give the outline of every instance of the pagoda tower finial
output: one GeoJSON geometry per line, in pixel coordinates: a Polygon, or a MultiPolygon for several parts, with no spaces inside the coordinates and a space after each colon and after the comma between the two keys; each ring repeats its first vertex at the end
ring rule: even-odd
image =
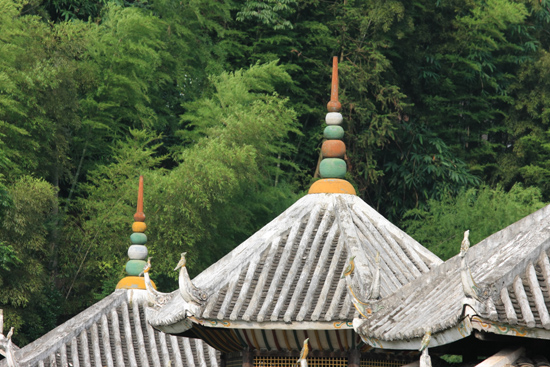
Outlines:
{"type": "Polygon", "coordinates": [[[341,108],[341,104],[338,99],[339,80],[338,77],[338,57],[333,56],[333,64],[331,90],[331,98],[327,105],[328,112],[326,116],[326,122],[327,126],[324,131],[324,136],[326,139],[323,143],[321,148],[322,160],[319,168],[322,179],[314,183],[309,190],[309,194],[325,193],[356,194],[355,190],[349,182],[344,179],[347,169],[347,165],[344,159],[346,152],[346,146],[342,140],[344,136],[344,130],[341,125],[343,121],[343,117],[340,112],[341,108]]]}
{"type": "Polygon", "coordinates": [[[147,227],[145,223],[145,215],[143,209],[143,176],[140,176],[139,181],[137,207],[134,217],[135,222],[132,225],[133,234],[130,237],[132,245],[128,248],[128,254],[129,260],[126,264],[126,273],[129,275],[118,282],[116,289],[146,289],[144,278],[140,277],[139,275],[147,264],[146,260],[148,255],[148,250],[145,245],[147,241],[147,237],[144,233],[147,227]]]}
{"type": "Polygon", "coordinates": [[[145,220],[145,215],[143,211],[143,176],[140,176],[139,181],[138,191],[137,208],[136,212],[134,215],[134,220],[137,222],[144,222],[145,220]]]}
{"type": "Polygon", "coordinates": [[[338,90],[339,86],[338,71],[338,59],[335,55],[333,58],[332,80],[331,87],[331,100],[327,103],[327,108],[329,112],[341,112],[341,104],[338,99],[338,90]]]}

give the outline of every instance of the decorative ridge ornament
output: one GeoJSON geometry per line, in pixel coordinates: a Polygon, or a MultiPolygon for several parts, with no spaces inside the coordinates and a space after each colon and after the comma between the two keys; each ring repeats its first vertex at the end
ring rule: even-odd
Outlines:
{"type": "Polygon", "coordinates": [[[344,179],[347,169],[347,164],[344,159],[346,155],[346,146],[342,140],[344,136],[344,131],[341,125],[343,121],[343,117],[340,112],[341,108],[341,104],[338,99],[338,81],[338,57],[334,56],[333,63],[331,89],[331,98],[327,105],[328,112],[325,119],[327,126],[324,130],[324,136],[326,139],[322,145],[321,151],[322,159],[319,168],[322,179],[314,183],[309,190],[308,194],[327,193],[335,193],[356,195],[355,190],[351,184],[344,179]]]}
{"type": "Polygon", "coordinates": [[[296,363],[295,366],[300,367],[308,367],[307,361],[307,357],[309,352],[309,346],[308,344],[309,338],[306,338],[303,343],[303,346],[301,350],[299,358],[296,363]]]}
{"type": "Polygon", "coordinates": [[[356,295],[356,291],[354,289],[353,280],[352,278],[355,267],[354,260],[355,256],[351,256],[348,266],[344,270],[342,278],[345,278],[349,293],[352,297],[352,302],[357,311],[366,319],[376,311],[380,310],[380,307],[375,307],[369,302],[364,302],[356,295]]]}
{"type": "Polygon", "coordinates": [[[14,327],[11,327],[7,335],[3,336],[3,311],[4,310],[0,309],[0,354],[6,358],[8,367],[18,367],[19,365],[14,356],[14,351],[15,347],[11,339],[14,331],[14,327]]]}
{"type": "Polygon", "coordinates": [[[380,254],[378,251],[375,258],[375,265],[376,267],[370,292],[369,298],[375,300],[380,298],[380,254]]]}
{"type": "Polygon", "coordinates": [[[152,257],[149,257],[145,266],[140,276],[143,275],[144,277],[145,286],[147,291],[147,297],[149,305],[158,310],[165,304],[173,297],[173,293],[165,293],[157,291],[155,285],[152,281],[149,276],[149,272],[151,269],[151,261],[152,257]]]}
{"type": "Polygon", "coordinates": [[[469,230],[464,232],[464,236],[463,240],[461,244],[461,249],[459,255],[461,259],[460,274],[461,272],[461,280],[464,294],[468,297],[472,298],[476,300],[481,301],[482,296],[483,292],[474,280],[469,267],[466,259],[466,255],[468,251],[470,246],[469,235],[469,230]]]}
{"type": "Polygon", "coordinates": [[[431,328],[427,328],[427,329],[424,336],[423,337],[419,351],[421,351],[420,364],[419,362],[420,367],[431,367],[432,365],[431,359],[428,353],[428,349],[431,338],[432,331],[431,328]]]}
{"type": "Polygon", "coordinates": [[[144,232],[147,228],[145,222],[145,215],[143,209],[143,176],[140,176],[139,181],[137,205],[136,213],[134,215],[135,222],[132,225],[133,232],[130,238],[132,244],[128,250],[128,254],[129,260],[126,264],[126,272],[128,276],[124,278],[117,284],[116,289],[146,289],[145,280],[139,276],[142,271],[147,265],[146,261],[148,254],[148,250],[145,245],[147,241],[147,237],[144,232]]]}
{"type": "Polygon", "coordinates": [[[196,287],[192,282],[188,274],[186,266],[186,252],[181,254],[181,258],[174,270],[177,271],[179,268],[179,276],[178,280],[179,286],[179,290],[182,297],[188,304],[192,304],[198,306],[202,306],[205,302],[209,296],[204,291],[196,287]]]}

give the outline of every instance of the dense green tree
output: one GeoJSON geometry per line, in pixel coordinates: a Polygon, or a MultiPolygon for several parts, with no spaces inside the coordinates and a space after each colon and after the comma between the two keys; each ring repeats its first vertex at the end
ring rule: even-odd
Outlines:
{"type": "MultiPolygon", "coordinates": [[[[176,274],[172,270],[181,252],[188,251],[190,272],[195,274],[225,254],[254,230],[284,209],[289,202],[295,199],[286,185],[283,168],[292,148],[287,145],[288,134],[295,130],[295,112],[287,106],[287,100],[273,93],[273,85],[291,81],[280,66],[271,63],[232,73],[224,73],[211,79],[213,89],[211,94],[187,106],[190,111],[182,120],[193,122],[193,130],[182,131],[180,135],[193,143],[178,153],[178,165],[169,171],[161,168],[164,157],[158,157],[160,137],[146,131],[132,130],[132,138],[118,142],[113,151],[114,161],[98,167],[90,172],[87,182],[79,187],[87,195],[77,198],[79,216],[67,224],[67,243],[75,244],[64,249],[63,273],[70,276],[63,288],[65,296],[84,293],[91,288],[97,294],[110,293],[123,274],[136,198],[137,177],[141,174],[145,176],[145,207],[149,252],[154,258],[153,263],[155,274],[162,274],[158,287],[173,287],[176,274]],[[76,256],[77,261],[67,261],[76,256]]],[[[79,297],[73,307],[80,308],[95,299],[79,297]]]]}
{"type": "Polygon", "coordinates": [[[482,181],[470,173],[466,164],[455,156],[445,142],[422,125],[407,122],[403,122],[396,132],[396,139],[382,154],[380,161],[384,168],[385,176],[380,179],[380,186],[386,190],[387,195],[379,195],[377,205],[384,204],[390,206],[385,211],[391,219],[401,218],[405,213],[406,209],[415,208],[425,208],[428,202],[435,200],[443,200],[454,197],[466,188],[479,185],[482,181]]]}
{"type": "MultiPolygon", "coordinates": [[[[43,277],[26,304],[9,305],[22,340],[29,341],[61,318],[94,302],[89,289],[98,297],[110,293],[123,272],[138,174],[146,176],[146,209],[154,271],[160,287],[172,288],[174,262],[181,251],[188,250],[190,271],[196,273],[236,245],[295,199],[295,193],[308,188],[315,174],[330,87],[330,67],[333,54],[340,60],[340,88],[346,134],[348,177],[364,200],[397,223],[409,209],[408,227],[420,240],[448,257],[452,244],[438,239],[445,234],[421,226],[420,217],[428,224],[468,202],[464,209],[484,213],[493,202],[525,215],[550,197],[548,122],[550,0],[440,0],[436,1],[380,0],[256,0],[212,1],[0,0],[0,223],[7,226],[15,212],[41,227],[35,239],[42,247],[37,261],[43,277]],[[36,212],[21,208],[21,193],[35,185],[42,198],[31,194],[36,212]],[[50,193],[54,198],[47,218],[39,208],[50,193]],[[466,190],[483,182],[503,189],[466,190]],[[521,181],[527,189],[513,185],[521,181]]],[[[0,233],[0,271],[24,269],[25,249],[17,247],[16,232],[0,233]]],[[[487,214],[486,228],[491,232],[517,218],[508,214],[500,221],[487,214]]],[[[471,228],[474,241],[489,233],[471,228]]]]}
{"type": "Polygon", "coordinates": [[[27,176],[23,176],[7,187],[12,203],[0,221],[0,286],[2,290],[0,297],[0,307],[6,310],[6,323],[19,329],[28,330],[34,328],[35,333],[29,333],[23,332],[19,339],[23,344],[39,336],[55,323],[55,317],[48,318],[47,314],[39,315],[36,308],[48,302],[47,289],[49,288],[47,266],[51,249],[48,238],[49,232],[47,227],[51,217],[52,210],[56,203],[55,189],[45,181],[27,176]]]}
{"type": "Polygon", "coordinates": [[[521,63],[526,62],[534,49],[533,38],[524,24],[528,14],[525,4],[507,0],[486,1],[440,1],[417,8],[416,13],[427,22],[418,22],[414,34],[415,42],[405,45],[406,40],[400,43],[410,55],[402,76],[409,79],[402,82],[404,92],[408,94],[414,104],[413,110],[419,122],[434,132],[450,146],[454,154],[467,162],[471,171],[484,180],[491,180],[496,169],[497,156],[506,143],[504,118],[513,101],[506,91],[513,81],[521,63]]]}
{"type": "Polygon", "coordinates": [[[522,182],[526,185],[539,187],[545,200],[550,199],[550,187],[548,183],[550,176],[550,167],[548,163],[550,157],[549,142],[550,120],[548,99],[550,92],[550,55],[548,51],[542,50],[536,62],[525,65],[519,75],[518,79],[510,88],[515,98],[515,104],[506,120],[507,124],[508,140],[506,149],[499,157],[499,168],[497,178],[507,187],[517,182],[522,182]]]}
{"type": "Polygon", "coordinates": [[[407,233],[444,260],[458,254],[464,231],[470,230],[470,243],[475,244],[545,205],[541,200],[541,192],[536,188],[525,188],[520,184],[515,184],[509,192],[504,191],[500,186],[494,189],[484,185],[478,189],[473,188],[462,192],[458,196],[429,201],[427,210],[414,209],[407,213],[408,219],[404,222],[407,233]]]}

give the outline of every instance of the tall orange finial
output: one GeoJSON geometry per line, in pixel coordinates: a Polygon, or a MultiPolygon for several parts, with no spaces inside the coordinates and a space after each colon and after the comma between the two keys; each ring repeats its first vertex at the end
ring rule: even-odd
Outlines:
{"type": "Polygon", "coordinates": [[[338,57],[333,56],[333,65],[331,89],[331,98],[327,105],[328,112],[325,119],[327,125],[324,130],[324,136],[327,140],[324,141],[321,148],[322,159],[319,165],[319,171],[322,179],[315,182],[309,190],[309,194],[326,193],[350,194],[355,195],[355,190],[351,184],[342,178],[346,176],[347,166],[344,159],[346,155],[346,147],[343,141],[344,135],[344,130],[342,126],[343,116],[339,111],[341,110],[341,104],[338,100],[338,90],[339,86],[338,69],[338,57]]]}
{"type": "Polygon", "coordinates": [[[145,220],[145,215],[143,211],[143,176],[140,176],[139,181],[138,193],[137,208],[136,212],[134,215],[134,220],[138,222],[144,222],[145,220]]]}
{"type": "Polygon", "coordinates": [[[147,235],[144,233],[148,226],[145,223],[145,215],[143,211],[143,176],[140,176],[139,181],[138,192],[137,209],[134,218],[135,221],[132,225],[133,232],[130,238],[132,244],[128,250],[128,254],[129,260],[126,264],[126,272],[128,276],[120,280],[116,288],[119,289],[146,289],[144,278],[139,277],[139,275],[144,269],[147,264],[146,260],[148,255],[148,250],[145,245],[147,242],[147,235]]]}
{"type": "Polygon", "coordinates": [[[331,98],[327,105],[328,112],[339,112],[341,109],[341,104],[338,99],[338,90],[339,86],[338,71],[338,57],[334,55],[333,60],[332,78],[331,89],[331,98]]]}

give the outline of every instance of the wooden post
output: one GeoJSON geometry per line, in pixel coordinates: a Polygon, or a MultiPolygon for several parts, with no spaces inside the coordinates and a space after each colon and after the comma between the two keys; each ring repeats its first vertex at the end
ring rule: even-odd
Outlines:
{"type": "Polygon", "coordinates": [[[243,351],[243,367],[254,367],[254,357],[253,352],[248,349],[247,349],[243,351]]]}
{"type": "Polygon", "coordinates": [[[361,357],[360,352],[358,349],[352,349],[349,354],[348,361],[348,367],[360,367],[360,361],[361,357]]]}
{"type": "Polygon", "coordinates": [[[475,366],[477,367],[502,367],[513,364],[525,351],[524,346],[516,349],[504,349],[492,356],[480,363],[475,366]]]}

